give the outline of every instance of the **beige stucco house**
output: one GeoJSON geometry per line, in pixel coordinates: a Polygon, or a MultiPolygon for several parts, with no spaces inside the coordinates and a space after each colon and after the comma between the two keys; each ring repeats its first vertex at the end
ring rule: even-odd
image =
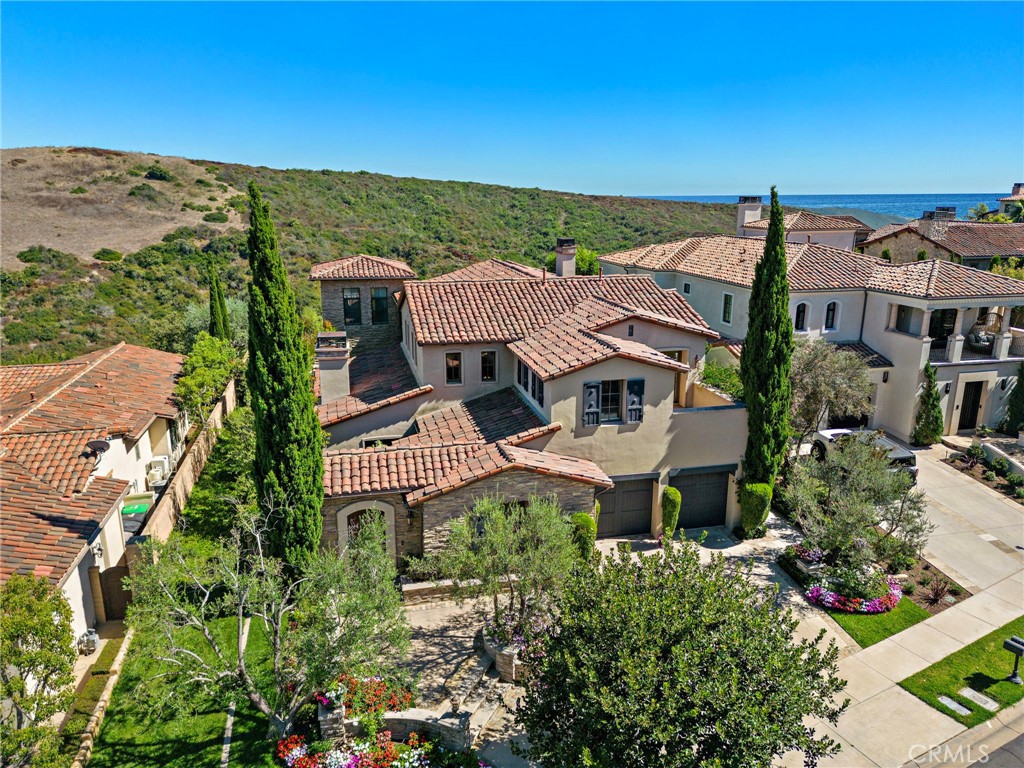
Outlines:
{"type": "Polygon", "coordinates": [[[328,434],[324,542],[344,542],[348,528],[365,509],[380,508],[389,522],[389,541],[398,557],[427,551],[443,542],[447,523],[482,494],[500,493],[519,501],[534,492],[557,495],[565,509],[590,511],[600,501],[599,533],[605,535],[659,532],[661,489],[673,484],[684,496],[681,526],[737,525],[738,515],[734,490],[746,441],[746,411],[740,404],[696,381],[707,343],[719,338],[683,296],[643,276],[574,276],[575,244],[560,241],[556,274],[501,261],[483,262],[431,280],[406,282],[397,298],[400,343],[393,347],[346,349],[326,338],[318,350],[320,391],[348,393],[320,403],[321,422],[328,434]]]}
{"type": "MultiPolygon", "coordinates": [[[[936,366],[947,435],[983,424],[997,426],[1005,416],[1007,397],[1015,384],[1018,365],[1024,358],[1024,330],[1010,327],[1011,308],[1024,305],[1024,282],[938,259],[897,265],[869,256],[814,243],[787,244],[790,313],[797,336],[824,338],[860,355],[867,363],[874,386],[873,411],[866,419],[868,426],[884,429],[902,439],[909,439],[923,384],[923,368],[928,361],[936,366]]],[[[763,252],[759,244],[747,238],[712,236],[644,247],[600,257],[606,274],[640,274],[681,293],[711,326],[727,338],[713,345],[711,355],[735,362],[747,333],[749,300],[754,267],[763,252]]]]}
{"type": "MultiPolygon", "coordinates": [[[[855,246],[865,239],[871,231],[870,227],[852,216],[842,216],[828,215],[803,210],[785,214],[784,223],[787,241],[795,243],[816,243],[852,251],[855,246]]],[[[737,209],[737,228],[736,233],[737,237],[766,238],[770,218],[762,217],[763,203],[762,198],[757,196],[744,196],[739,198],[737,209]]]]}

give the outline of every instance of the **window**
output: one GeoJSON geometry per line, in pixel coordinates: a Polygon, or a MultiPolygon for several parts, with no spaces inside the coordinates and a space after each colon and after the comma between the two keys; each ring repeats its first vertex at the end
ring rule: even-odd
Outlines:
{"type": "Polygon", "coordinates": [[[838,305],[837,302],[834,301],[827,303],[825,315],[825,330],[836,330],[836,325],[838,305]]]}
{"type": "Polygon", "coordinates": [[[496,355],[496,351],[493,350],[481,351],[481,382],[495,382],[497,379],[496,364],[497,366],[496,355]]]}
{"type": "Polygon", "coordinates": [[[688,295],[691,291],[691,284],[688,282],[684,282],[683,287],[683,293],[688,295]]]}
{"type": "Polygon", "coordinates": [[[726,324],[732,324],[733,306],[733,295],[729,293],[723,293],[722,322],[726,324]]]}
{"type": "Polygon", "coordinates": [[[141,452],[140,447],[137,442],[134,448],[134,454],[136,461],[141,460],[141,452]]]}
{"type": "Polygon", "coordinates": [[[622,421],[622,380],[610,380],[600,382],[600,423],[612,423],[622,421]]]}
{"type": "Polygon", "coordinates": [[[373,287],[371,290],[371,320],[372,324],[388,324],[388,289],[385,287],[373,287]]]}
{"type": "Polygon", "coordinates": [[[345,288],[343,293],[344,319],[345,325],[360,325],[362,321],[360,292],[359,288],[345,288]]]}
{"type": "Polygon", "coordinates": [[[634,325],[629,323],[628,328],[628,337],[633,337],[634,335],[634,325]]]}
{"type": "Polygon", "coordinates": [[[643,419],[643,406],[645,382],[644,379],[632,379],[627,381],[627,405],[626,410],[627,416],[626,421],[631,424],[640,423],[643,419]]]}
{"type": "Polygon", "coordinates": [[[806,322],[807,306],[804,302],[797,305],[795,315],[795,321],[794,326],[797,331],[806,331],[806,322]]]}
{"type": "MultiPolygon", "coordinates": [[[[674,395],[675,399],[675,406],[680,407],[685,407],[686,385],[687,383],[688,371],[680,371],[677,375],[674,395]]],[[[688,365],[689,350],[677,350],[664,352],[669,357],[685,365],[688,365]]]]}
{"type": "Polygon", "coordinates": [[[527,367],[522,360],[517,360],[517,382],[524,390],[528,390],[528,371],[527,367]]]}
{"type": "Polygon", "coordinates": [[[463,383],[462,374],[462,352],[447,352],[445,356],[446,384],[451,385],[459,385],[463,383]]]}
{"type": "Polygon", "coordinates": [[[531,396],[540,406],[544,406],[544,384],[542,379],[534,372],[530,371],[531,381],[531,396]]]}

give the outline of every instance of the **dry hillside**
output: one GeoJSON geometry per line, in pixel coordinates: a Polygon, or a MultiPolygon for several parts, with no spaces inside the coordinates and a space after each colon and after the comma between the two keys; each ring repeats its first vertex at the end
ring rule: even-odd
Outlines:
{"type": "Polygon", "coordinates": [[[182,226],[201,224],[204,215],[223,206],[229,222],[208,224],[219,231],[241,226],[239,213],[226,203],[240,192],[229,185],[215,180],[215,171],[181,158],[90,148],[42,148],[2,149],[0,167],[0,261],[7,270],[25,266],[14,256],[30,246],[43,245],[70,253],[92,263],[92,255],[102,247],[128,254],[153,243],[182,226]],[[148,169],[155,165],[167,170],[174,180],[146,178],[148,169]],[[205,210],[182,209],[186,203],[205,210]]]}

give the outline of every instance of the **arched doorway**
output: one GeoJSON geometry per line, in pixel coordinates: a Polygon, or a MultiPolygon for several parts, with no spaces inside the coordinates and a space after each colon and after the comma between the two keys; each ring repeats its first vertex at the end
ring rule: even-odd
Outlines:
{"type": "Polygon", "coordinates": [[[386,542],[387,550],[392,557],[396,557],[395,518],[395,507],[385,501],[357,501],[344,507],[337,512],[338,549],[344,549],[351,538],[357,534],[362,521],[371,514],[375,512],[383,515],[386,528],[386,542]]]}

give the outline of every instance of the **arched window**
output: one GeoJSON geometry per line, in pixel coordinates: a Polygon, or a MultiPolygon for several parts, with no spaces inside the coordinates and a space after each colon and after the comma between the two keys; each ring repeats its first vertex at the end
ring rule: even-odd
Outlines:
{"type": "Polygon", "coordinates": [[[836,301],[832,301],[827,304],[825,314],[825,321],[824,326],[825,330],[835,330],[837,326],[838,310],[838,304],[836,301]]]}
{"type": "Polygon", "coordinates": [[[794,326],[797,331],[806,331],[806,323],[807,307],[806,303],[801,303],[797,305],[795,315],[795,321],[794,326]]]}

